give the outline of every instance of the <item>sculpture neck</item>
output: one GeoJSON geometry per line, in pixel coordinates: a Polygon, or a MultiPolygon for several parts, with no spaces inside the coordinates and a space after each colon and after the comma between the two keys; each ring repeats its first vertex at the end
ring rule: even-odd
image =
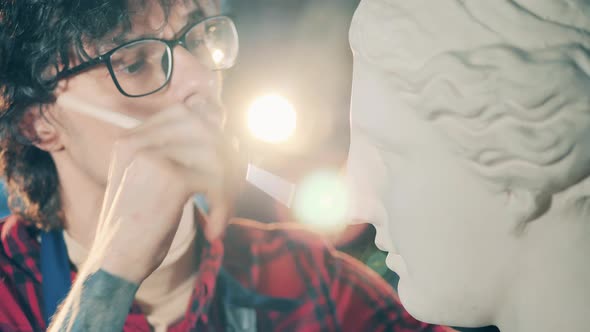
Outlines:
{"type": "Polygon", "coordinates": [[[590,265],[587,258],[590,253],[590,225],[587,218],[558,216],[549,214],[530,223],[522,237],[522,254],[519,258],[519,267],[515,273],[514,281],[506,297],[506,304],[502,306],[497,319],[497,324],[502,332],[517,332],[587,331],[590,311],[590,265]]]}

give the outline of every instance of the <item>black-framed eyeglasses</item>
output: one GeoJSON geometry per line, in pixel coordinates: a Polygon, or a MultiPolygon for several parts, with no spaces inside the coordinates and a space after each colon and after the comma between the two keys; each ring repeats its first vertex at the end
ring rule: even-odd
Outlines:
{"type": "Polygon", "coordinates": [[[166,86],[170,80],[173,68],[173,49],[180,44],[199,60],[203,65],[212,70],[222,70],[230,68],[234,65],[237,58],[239,47],[238,34],[233,20],[226,16],[215,16],[206,18],[192,25],[178,38],[174,40],[167,40],[155,38],[144,38],[124,43],[108,52],[72,68],[62,71],[56,76],[56,80],[61,80],[101,64],[105,64],[117,89],[124,95],[128,97],[142,97],[157,92],[166,86]]]}

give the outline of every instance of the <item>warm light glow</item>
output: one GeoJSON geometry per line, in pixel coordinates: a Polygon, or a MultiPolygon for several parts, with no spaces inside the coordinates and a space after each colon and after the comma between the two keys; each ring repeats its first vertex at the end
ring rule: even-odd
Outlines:
{"type": "Polygon", "coordinates": [[[343,178],[336,171],[318,171],[309,175],[298,185],[298,189],[293,206],[293,210],[298,220],[303,223],[323,231],[334,231],[345,226],[348,217],[349,197],[347,187],[343,178]]]}
{"type": "Polygon", "coordinates": [[[279,143],[287,140],[294,132],[296,128],[296,113],[292,104],[286,99],[279,95],[274,94],[260,97],[255,100],[250,107],[248,113],[248,126],[253,136],[263,141],[270,143],[279,143]]]}
{"type": "Polygon", "coordinates": [[[218,49],[215,49],[212,53],[212,58],[216,65],[220,63],[224,60],[225,56],[224,52],[218,49]]]}

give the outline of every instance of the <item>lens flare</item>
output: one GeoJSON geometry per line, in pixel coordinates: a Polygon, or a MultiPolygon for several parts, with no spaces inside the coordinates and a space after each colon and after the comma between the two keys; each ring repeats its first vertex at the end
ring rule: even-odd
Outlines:
{"type": "Polygon", "coordinates": [[[225,55],[223,51],[218,49],[215,49],[212,53],[212,58],[216,65],[222,63],[225,58],[225,55]]]}
{"type": "Polygon", "coordinates": [[[248,127],[252,135],[258,139],[270,143],[280,143],[285,141],[291,137],[295,131],[296,127],[296,114],[294,106],[285,98],[279,95],[273,94],[263,96],[258,98],[253,102],[248,111],[248,127]]]}
{"type": "Polygon", "coordinates": [[[322,230],[334,230],[345,226],[348,214],[349,200],[349,195],[347,187],[343,178],[336,171],[317,171],[305,177],[300,184],[293,205],[293,210],[297,219],[303,223],[322,230]]]}

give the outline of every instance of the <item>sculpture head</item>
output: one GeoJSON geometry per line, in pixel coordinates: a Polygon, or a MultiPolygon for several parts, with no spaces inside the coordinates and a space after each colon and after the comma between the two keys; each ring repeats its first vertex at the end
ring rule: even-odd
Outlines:
{"type": "Polygon", "coordinates": [[[372,221],[378,231],[376,243],[389,253],[386,264],[400,275],[399,293],[403,304],[416,318],[433,323],[464,326],[479,326],[497,323],[500,307],[506,305],[519,291],[519,285],[534,266],[568,251],[566,247],[589,237],[581,234],[579,239],[561,239],[561,228],[583,223],[589,217],[590,172],[590,3],[586,1],[488,1],[366,0],[361,2],[351,25],[350,42],[355,56],[351,116],[351,145],[348,167],[357,197],[356,218],[372,221]]]}

